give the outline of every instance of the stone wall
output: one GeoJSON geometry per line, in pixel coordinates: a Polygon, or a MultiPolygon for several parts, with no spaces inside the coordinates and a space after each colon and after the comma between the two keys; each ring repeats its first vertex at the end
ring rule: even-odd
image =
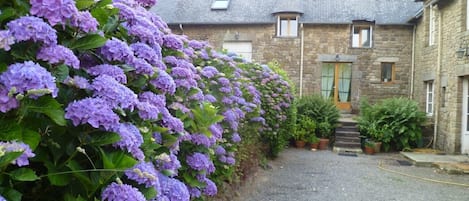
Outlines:
{"type": "MultiPolygon", "coordinates": [[[[360,98],[366,96],[372,102],[391,97],[400,96],[409,96],[409,87],[411,67],[412,37],[412,26],[394,26],[374,25],[373,30],[373,48],[351,48],[351,25],[328,25],[304,24],[304,61],[303,84],[303,94],[320,93],[321,85],[321,67],[323,62],[343,62],[352,63],[352,87],[351,91],[352,111],[358,111],[360,98]],[[381,62],[394,62],[396,67],[396,80],[391,83],[381,83],[381,62]]],[[[235,40],[252,42],[253,53],[252,57],[254,61],[265,63],[276,59],[286,71],[294,82],[299,86],[301,47],[301,37],[289,38],[275,37],[275,24],[269,25],[183,25],[183,33],[195,39],[208,40],[216,49],[221,49],[223,41],[231,41],[235,40]]],[[[172,32],[182,33],[178,26],[174,26],[172,32]]]]}
{"type": "MultiPolygon", "coordinates": [[[[438,33],[435,45],[430,46],[428,41],[429,35],[429,11],[430,7],[425,7],[423,16],[417,21],[416,32],[415,71],[415,81],[413,97],[421,104],[422,110],[425,110],[426,96],[425,81],[434,81],[434,115],[428,118],[430,122],[436,124],[436,148],[452,153],[461,152],[461,127],[462,105],[462,83],[463,77],[469,75],[465,69],[468,62],[467,57],[463,58],[457,58],[456,52],[459,48],[462,41],[468,39],[469,34],[466,30],[466,0],[455,0],[451,1],[440,1],[436,10],[438,33]]],[[[425,1],[426,4],[431,1],[425,1]]]]}

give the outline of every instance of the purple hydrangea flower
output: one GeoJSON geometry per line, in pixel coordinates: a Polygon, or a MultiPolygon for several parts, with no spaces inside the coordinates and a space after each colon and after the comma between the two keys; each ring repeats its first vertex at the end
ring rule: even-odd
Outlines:
{"type": "Polygon", "coordinates": [[[206,77],[209,78],[211,78],[217,75],[219,72],[215,67],[211,66],[208,66],[203,68],[201,74],[206,77]]]}
{"type": "Polygon", "coordinates": [[[196,88],[197,86],[197,81],[193,79],[185,78],[181,78],[183,79],[175,79],[174,81],[176,85],[178,88],[181,87],[186,89],[189,90],[192,88],[196,88]]]}
{"type": "Polygon", "coordinates": [[[112,77],[117,81],[124,84],[127,83],[127,78],[123,70],[117,66],[106,64],[101,64],[103,65],[99,65],[92,67],[91,67],[86,70],[89,74],[94,76],[107,75],[112,77]]]}
{"type": "Polygon", "coordinates": [[[81,11],[72,17],[71,21],[71,25],[75,27],[77,27],[82,31],[86,33],[90,32],[94,32],[97,31],[98,25],[99,25],[97,20],[93,17],[89,11],[81,11]]]}
{"type": "Polygon", "coordinates": [[[132,22],[133,20],[137,18],[137,16],[134,9],[128,5],[125,4],[123,0],[122,2],[116,1],[114,0],[113,6],[119,9],[119,17],[124,20],[132,22]]]}
{"type": "Polygon", "coordinates": [[[155,157],[156,159],[155,163],[157,168],[161,171],[162,170],[170,171],[171,173],[170,177],[171,176],[176,176],[178,172],[178,170],[181,166],[180,162],[177,157],[174,153],[170,153],[169,155],[165,153],[164,153],[157,156],[155,157]]]}
{"type": "Polygon", "coordinates": [[[139,184],[144,184],[147,188],[151,187],[155,187],[159,188],[158,173],[154,165],[150,162],[141,162],[137,164],[132,168],[125,171],[125,175],[130,179],[137,182],[139,184]]]}
{"type": "Polygon", "coordinates": [[[88,98],[70,103],[65,110],[65,118],[70,119],[75,126],[82,124],[88,123],[95,128],[104,127],[106,131],[110,131],[114,128],[119,126],[119,116],[113,112],[111,107],[107,103],[105,100],[98,98],[88,98]]]}
{"type": "Polygon", "coordinates": [[[0,30],[0,49],[5,49],[3,50],[9,51],[10,49],[10,45],[14,44],[15,43],[15,39],[12,34],[11,34],[9,30],[0,30]]]}
{"type": "Polygon", "coordinates": [[[150,83],[159,90],[163,92],[164,93],[174,94],[176,90],[176,85],[174,80],[169,74],[162,70],[159,70],[158,73],[158,77],[152,80],[150,80],[150,83]]]}
{"type": "Polygon", "coordinates": [[[18,100],[13,97],[8,96],[9,92],[5,87],[0,84],[0,111],[4,113],[5,113],[20,106],[18,100]]]}
{"type": "Polygon", "coordinates": [[[0,201],[7,201],[4,197],[0,195],[0,201]]]}
{"type": "Polygon", "coordinates": [[[137,106],[139,116],[144,120],[157,120],[160,113],[159,110],[159,108],[147,102],[139,102],[135,105],[137,106]]]}
{"type": "Polygon", "coordinates": [[[146,7],[151,7],[155,5],[157,1],[155,0],[136,0],[136,2],[138,2],[141,6],[146,7]]]}
{"type": "Polygon", "coordinates": [[[205,46],[206,48],[206,43],[201,41],[194,40],[190,40],[188,43],[188,46],[196,50],[199,50],[204,48],[205,46]]]}
{"type": "Polygon", "coordinates": [[[173,178],[170,178],[162,174],[159,174],[159,178],[161,186],[161,193],[171,201],[186,201],[190,200],[190,195],[188,190],[185,184],[178,180],[173,178]]]}
{"type": "Polygon", "coordinates": [[[41,91],[35,92],[29,97],[36,98],[50,92],[54,98],[58,93],[58,89],[55,83],[55,78],[44,68],[37,64],[30,61],[27,61],[23,63],[18,63],[10,65],[7,70],[0,75],[0,84],[3,84],[7,90],[11,90],[13,87],[16,88],[16,93],[24,94],[30,90],[47,90],[42,92],[41,91]]]}
{"type": "Polygon", "coordinates": [[[138,101],[137,96],[132,90],[121,84],[111,77],[106,75],[101,75],[94,79],[91,87],[94,91],[94,97],[99,97],[107,101],[110,106],[114,108],[119,107],[125,109],[129,109],[133,110],[134,106],[138,101]]]}
{"type": "Polygon", "coordinates": [[[241,138],[239,134],[237,133],[233,133],[231,140],[235,143],[237,143],[241,141],[241,138]]]}
{"type": "Polygon", "coordinates": [[[219,77],[221,78],[218,78],[218,82],[223,86],[225,87],[229,87],[230,86],[230,82],[227,78],[223,77],[219,77]]]}
{"type": "Polygon", "coordinates": [[[153,46],[161,44],[163,39],[162,38],[161,33],[157,31],[153,31],[146,27],[142,25],[133,25],[129,27],[128,26],[128,31],[129,35],[134,36],[140,40],[138,41],[144,42],[153,46]]]}
{"type": "Polygon", "coordinates": [[[114,143],[114,147],[119,147],[120,149],[125,150],[130,153],[136,158],[141,161],[143,160],[145,156],[144,155],[141,149],[139,148],[143,142],[143,138],[139,131],[137,127],[132,124],[128,123],[122,123],[113,131],[119,134],[121,138],[118,142],[114,143]]]}
{"type": "Polygon", "coordinates": [[[209,179],[205,179],[206,186],[204,188],[203,192],[204,194],[209,196],[213,196],[217,194],[217,187],[214,182],[209,179]]]}
{"type": "Polygon", "coordinates": [[[66,64],[73,67],[73,68],[78,69],[80,66],[80,62],[76,56],[74,55],[73,51],[68,48],[61,45],[52,45],[54,46],[42,47],[37,54],[37,58],[42,60],[47,61],[52,64],[55,64],[63,62],[62,61],[66,64]]]}
{"type": "Polygon", "coordinates": [[[226,150],[221,146],[217,146],[215,150],[215,154],[218,155],[225,155],[226,154],[226,150]]]}
{"type": "Polygon", "coordinates": [[[42,42],[47,45],[52,45],[57,43],[57,38],[56,31],[51,26],[46,23],[40,18],[35,17],[31,16],[24,16],[12,21],[7,24],[11,34],[17,42],[31,40],[31,39],[35,42],[42,42]]]}
{"type": "Polygon", "coordinates": [[[177,102],[172,103],[169,107],[170,109],[182,111],[180,112],[184,113],[189,113],[190,111],[189,107],[188,109],[184,104],[177,102]]]}
{"type": "Polygon", "coordinates": [[[127,184],[118,184],[114,182],[113,182],[104,189],[101,195],[103,201],[126,201],[130,200],[137,201],[146,201],[146,199],[144,196],[138,189],[127,184]]]}
{"type": "Polygon", "coordinates": [[[221,139],[222,138],[222,134],[224,130],[222,126],[219,124],[214,124],[210,126],[209,125],[209,129],[213,136],[214,136],[218,139],[221,139]]]}
{"type": "Polygon", "coordinates": [[[112,38],[111,40],[108,40],[104,46],[100,48],[101,52],[101,53],[104,57],[105,58],[110,61],[119,61],[123,62],[130,63],[132,62],[134,58],[134,54],[130,47],[124,42],[116,38],[112,38]]]}
{"type": "Polygon", "coordinates": [[[177,35],[173,34],[163,35],[163,45],[166,47],[176,50],[182,50],[183,46],[183,44],[182,40],[179,39],[177,35]]]}
{"type": "Polygon", "coordinates": [[[208,170],[211,163],[212,163],[208,156],[204,154],[196,152],[193,154],[188,156],[186,159],[187,164],[193,169],[196,170],[200,171],[204,170],[208,170]]]}
{"type": "Polygon", "coordinates": [[[178,132],[183,132],[184,130],[184,126],[183,122],[179,119],[175,117],[172,116],[167,109],[168,108],[162,108],[160,112],[163,114],[163,125],[164,125],[173,131],[178,132]]]}
{"type": "Polygon", "coordinates": [[[30,147],[26,144],[22,142],[18,142],[12,141],[14,142],[0,142],[0,152],[7,152],[5,153],[14,152],[22,152],[22,154],[17,158],[10,163],[20,167],[22,166],[29,165],[29,160],[27,159],[35,156],[30,147]]]}
{"type": "Polygon", "coordinates": [[[139,58],[135,58],[128,64],[131,64],[136,70],[135,72],[138,74],[146,74],[152,76],[155,72],[155,71],[151,65],[146,61],[143,59],[139,58]]]}
{"type": "Polygon", "coordinates": [[[193,88],[197,90],[197,91],[199,91],[189,97],[189,100],[203,101],[205,98],[205,97],[202,91],[198,88],[193,88]]]}
{"type": "Polygon", "coordinates": [[[71,85],[76,87],[80,89],[88,89],[90,86],[89,81],[85,78],[77,75],[72,78],[71,77],[67,77],[64,81],[65,84],[71,85]]]}
{"type": "Polygon", "coordinates": [[[232,89],[229,87],[221,87],[219,90],[220,92],[225,93],[227,94],[232,92],[232,89]]]}
{"type": "Polygon", "coordinates": [[[229,156],[230,157],[226,157],[225,162],[226,164],[230,165],[234,165],[235,163],[235,159],[234,158],[229,156]]]}
{"type": "Polygon", "coordinates": [[[144,92],[140,94],[139,95],[139,100],[143,102],[148,102],[157,107],[165,107],[166,105],[166,97],[163,95],[157,95],[152,92],[144,92]]]}
{"type": "Polygon", "coordinates": [[[204,100],[209,102],[212,103],[217,102],[217,100],[213,95],[209,94],[207,94],[206,96],[205,94],[204,100]]]}
{"type": "Polygon", "coordinates": [[[191,141],[196,145],[200,145],[204,146],[208,148],[213,145],[209,138],[209,137],[205,136],[207,135],[201,134],[192,134],[191,137],[191,141]]]}
{"type": "Polygon", "coordinates": [[[197,198],[201,197],[201,193],[200,189],[199,189],[195,187],[189,187],[190,196],[193,198],[197,198]]]}
{"type": "Polygon", "coordinates": [[[148,62],[153,65],[157,65],[159,60],[161,59],[161,51],[160,54],[157,54],[153,48],[144,43],[134,43],[130,45],[130,47],[134,53],[138,58],[144,59],[148,62]]]}
{"type": "Polygon", "coordinates": [[[31,7],[30,12],[33,15],[46,18],[53,27],[57,24],[65,24],[73,16],[78,14],[78,10],[75,5],[75,1],[71,0],[30,0],[31,7]]]}

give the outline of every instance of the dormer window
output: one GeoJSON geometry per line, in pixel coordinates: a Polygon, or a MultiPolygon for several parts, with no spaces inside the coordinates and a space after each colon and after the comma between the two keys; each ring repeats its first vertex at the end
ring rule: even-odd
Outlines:
{"type": "Polygon", "coordinates": [[[372,46],[372,32],[373,32],[371,24],[354,24],[352,28],[352,47],[355,48],[371,48],[372,46]]]}
{"type": "Polygon", "coordinates": [[[298,35],[298,15],[279,15],[277,18],[277,36],[280,37],[297,37],[298,35]]]}
{"type": "Polygon", "coordinates": [[[230,0],[215,0],[212,4],[211,9],[214,10],[227,10],[230,2],[230,0]]]}

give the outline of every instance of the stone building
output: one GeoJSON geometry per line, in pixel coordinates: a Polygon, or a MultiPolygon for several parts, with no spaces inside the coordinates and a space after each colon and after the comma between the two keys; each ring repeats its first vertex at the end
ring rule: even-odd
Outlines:
{"type": "Polygon", "coordinates": [[[468,0],[416,0],[424,3],[422,10],[410,21],[415,23],[415,50],[414,54],[415,58],[415,72],[411,84],[411,92],[412,98],[418,101],[434,126],[434,146],[439,149],[452,153],[469,153],[469,76],[469,11],[468,0]]]}
{"type": "Polygon", "coordinates": [[[359,100],[366,96],[371,102],[386,98],[400,96],[410,97],[412,72],[412,54],[414,26],[409,21],[422,7],[422,2],[407,0],[276,0],[159,0],[157,6],[151,9],[166,21],[175,33],[182,33],[194,39],[207,40],[217,49],[223,49],[243,55],[248,60],[264,63],[274,60],[279,62],[296,84],[299,95],[317,93],[333,99],[338,107],[345,111],[353,112],[359,109],[359,100]]]}

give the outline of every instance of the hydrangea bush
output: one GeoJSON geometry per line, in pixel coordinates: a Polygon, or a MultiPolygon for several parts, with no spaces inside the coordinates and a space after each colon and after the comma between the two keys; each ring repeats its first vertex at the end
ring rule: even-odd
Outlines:
{"type": "Polygon", "coordinates": [[[0,133],[0,200],[105,200],[112,201],[135,200],[203,200],[218,193],[218,185],[230,180],[242,158],[238,155],[243,138],[262,136],[274,156],[278,152],[287,128],[289,106],[292,101],[291,88],[285,79],[267,66],[246,62],[232,53],[228,55],[215,51],[208,43],[173,34],[161,17],[146,10],[156,4],[155,0],[18,0],[0,3],[0,133]]]}

